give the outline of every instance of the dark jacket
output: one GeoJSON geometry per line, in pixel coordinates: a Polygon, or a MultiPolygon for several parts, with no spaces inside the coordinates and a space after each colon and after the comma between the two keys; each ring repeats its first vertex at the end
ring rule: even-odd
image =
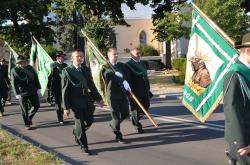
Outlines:
{"type": "Polygon", "coordinates": [[[72,65],[63,69],[62,74],[62,95],[63,105],[64,109],[71,109],[74,111],[80,109],[86,109],[88,105],[88,101],[91,99],[98,101],[102,100],[101,96],[100,95],[97,90],[92,78],[90,70],[86,66],[82,66],[81,68],[81,72],[77,71],[77,69],[72,65]]]}
{"type": "Polygon", "coordinates": [[[10,81],[8,75],[8,65],[0,65],[0,71],[1,77],[0,88],[9,88],[10,84],[10,81]]]}
{"type": "MultiPolygon", "coordinates": [[[[149,97],[151,93],[150,92],[150,86],[147,74],[147,71],[146,66],[142,61],[138,62],[135,61],[131,59],[126,63],[128,70],[126,76],[127,80],[129,83],[132,91],[138,99],[142,104],[146,110],[148,109],[150,104],[149,99],[150,99],[149,97]]],[[[130,99],[131,106],[132,108],[135,107],[136,109],[140,109],[133,99],[130,99]]]]}
{"type": "MultiPolygon", "coordinates": [[[[223,104],[224,102],[225,124],[225,138],[228,143],[234,148],[238,150],[240,148],[250,145],[250,101],[247,97],[245,92],[242,90],[239,79],[236,72],[229,72],[226,76],[224,82],[224,99],[223,104]]],[[[245,81],[247,84],[248,88],[250,88],[250,83],[246,78],[245,81]]],[[[244,75],[241,76],[244,77],[244,75]]]]}
{"type": "Polygon", "coordinates": [[[2,72],[0,72],[0,89],[3,90],[7,90],[8,89],[8,85],[7,84],[4,76],[2,72]]]}
{"type": "Polygon", "coordinates": [[[39,82],[38,77],[32,66],[28,65],[24,68],[16,67],[12,69],[12,76],[11,80],[12,86],[14,90],[15,95],[27,96],[34,95],[36,94],[38,89],[41,89],[40,83],[39,82]]]}
{"type": "Polygon", "coordinates": [[[67,64],[65,63],[60,64],[56,62],[55,62],[51,64],[51,69],[52,71],[50,77],[51,75],[51,80],[50,84],[51,82],[50,87],[52,92],[55,93],[53,92],[61,93],[62,86],[61,85],[61,81],[62,71],[66,66],[67,68],[67,64]]]}
{"type": "MultiPolygon", "coordinates": [[[[124,79],[117,76],[116,76],[114,71],[108,68],[106,68],[103,70],[103,74],[106,82],[107,88],[106,94],[108,99],[110,100],[117,99],[122,99],[127,96],[126,91],[124,87],[123,84],[124,79]]],[[[125,76],[123,70],[122,72],[123,63],[118,63],[112,67],[117,71],[121,73],[125,76]]]]}

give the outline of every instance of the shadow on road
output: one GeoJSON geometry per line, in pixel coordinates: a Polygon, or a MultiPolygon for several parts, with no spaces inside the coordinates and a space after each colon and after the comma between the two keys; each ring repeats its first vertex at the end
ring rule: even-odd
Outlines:
{"type": "MultiPolygon", "coordinates": [[[[129,136],[135,134],[128,134],[124,135],[124,137],[129,145],[125,144],[123,146],[115,147],[114,146],[105,148],[95,149],[94,152],[98,153],[102,152],[111,151],[126,150],[138,148],[144,148],[161,145],[171,144],[176,143],[180,143],[194,141],[207,140],[211,139],[222,138],[224,134],[223,132],[215,131],[202,128],[202,129],[195,127],[191,125],[187,125],[180,123],[161,123],[163,124],[159,124],[159,128],[155,128],[145,129],[145,133],[138,137],[136,137],[130,138],[129,136]],[[140,142],[143,144],[134,144],[133,146],[133,143],[138,143],[136,142],[140,142]]],[[[92,145],[96,144],[109,143],[114,143],[114,141],[105,141],[93,143],[90,144],[92,145]]]]}

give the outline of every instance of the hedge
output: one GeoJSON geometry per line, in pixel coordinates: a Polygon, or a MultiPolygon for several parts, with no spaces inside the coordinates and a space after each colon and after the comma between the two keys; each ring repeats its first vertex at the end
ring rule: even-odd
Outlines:
{"type": "Polygon", "coordinates": [[[174,60],[173,58],[172,65],[173,69],[175,69],[179,71],[179,75],[177,76],[173,76],[173,80],[175,83],[179,83],[184,84],[185,80],[186,66],[186,58],[175,58],[174,60]]]}

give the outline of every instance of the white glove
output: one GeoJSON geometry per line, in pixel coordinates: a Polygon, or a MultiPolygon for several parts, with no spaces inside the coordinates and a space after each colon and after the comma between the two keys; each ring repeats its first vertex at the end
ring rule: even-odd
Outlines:
{"type": "Polygon", "coordinates": [[[122,73],[118,72],[115,72],[115,75],[121,78],[123,78],[123,77],[122,73]]]}
{"type": "Polygon", "coordinates": [[[38,89],[37,92],[38,95],[41,95],[41,89],[38,89]]]}
{"type": "Polygon", "coordinates": [[[129,83],[125,80],[123,81],[123,85],[125,89],[125,90],[130,91],[131,91],[131,89],[129,83]]]}
{"type": "Polygon", "coordinates": [[[21,95],[16,95],[15,97],[18,99],[22,98],[21,97],[21,95]]]}

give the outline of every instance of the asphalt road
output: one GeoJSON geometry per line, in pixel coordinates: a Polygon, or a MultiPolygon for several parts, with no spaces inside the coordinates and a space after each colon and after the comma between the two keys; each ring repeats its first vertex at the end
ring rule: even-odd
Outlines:
{"type": "Polygon", "coordinates": [[[152,99],[151,110],[150,112],[159,125],[159,127],[155,129],[147,119],[143,119],[142,122],[146,132],[143,134],[137,134],[132,125],[130,119],[123,122],[121,128],[127,143],[123,144],[116,143],[111,128],[107,125],[110,118],[108,109],[97,109],[95,115],[95,122],[91,128],[87,131],[87,135],[89,143],[89,148],[94,154],[90,156],[85,155],[80,152],[80,148],[74,141],[72,133],[73,125],[73,120],[72,115],[65,120],[65,125],[59,125],[56,119],[56,113],[53,108],[46,103],[42,103],[40,108],[33,121],[33,129],[29,131],[25,130],[21,116],[19,106],[13,98],[14,105],[5,107],[5,114],[7,115],[0,119],[0,123],[2,124],[2,128],[7,129],[11,132],[16,134],[38,146],[51,152],[55,152],[67,162],[71,164],[109,165],[201,165],[227,165],[227,159],[224,153],[226,146],[225,142],[223,138],[224,132],[224,118],[221,106],[216,110],[207,123],[203,124],[199,123],[185,107],[176,98],[180,93],[169,93],[165,96],[152,99]]]}

